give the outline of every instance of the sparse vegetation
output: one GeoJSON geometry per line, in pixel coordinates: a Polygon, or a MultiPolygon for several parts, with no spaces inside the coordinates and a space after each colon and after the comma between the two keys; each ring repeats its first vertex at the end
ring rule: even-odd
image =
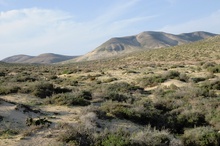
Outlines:
{"type": "Polygon", "coordinates": [[[114,145],[123,146],[132,145],[136,146],[151,145],[184,146],[191,145],[200,146],[204,145],[216,146],[220,144],[218,131],[220,130],[220,98],[219,61],[214,56],[219,50],[219,42],[211,39],[205,41],[179,46],[172,48],[154,50],[139,52],[116,58],[99,61],[83,62],[65,65],[31,65],[9,64],[0,64],[0,104],[0,109],[7,106],[7,112],[0,111],[0,139],[12,138],[20,134],[24,137],[33,136],[41,136],[45,138],[55,139],[63,145],[90,145],[95,146],[99,145],[103,146],[114,145]],[[15,117],[9,118],[11,113],[15,113],[24,118],[24,119],[17,122],[15,117]],[[11,122],[13,126],[8,128],[3,125],[5,121],[11,122]],[[28,119],[26,124],[25,117],[33,116],[32,119],[28,119]],[[40,135],[45,132],[48,135],[40,135]],[[48,129],[47,125],[51,125],[48,129]]]}

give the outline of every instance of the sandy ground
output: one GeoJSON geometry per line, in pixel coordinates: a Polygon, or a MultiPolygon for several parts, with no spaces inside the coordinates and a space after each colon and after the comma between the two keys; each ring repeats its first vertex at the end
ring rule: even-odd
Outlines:
{"type": "Polygon", "coordinates": [[[172,79],[170,80],[169,80],[156,86],[152,87],[146,87],[145,90],[148,91],[153,90],[159,87],[159,86],[162,87],[168,87],[172,85],[174,85],[178,87],[184,87],[188,85],[189,84],[178,80],[172,79]]]}
{"type": "Polygon", "coordinates": [[[174,85],[178,87],[183,87],[189,85],[186,83],[178,80],[172,79],[174,80],[169,80],[161,84],[163,86],[169,86],[174,85]]]}
{"type": "MultiPolygon", "coordinates": [[[[0,101],[0,114],[3,118],[3,121],[0,122],[0,129],[3,130],[16,128],[14,129],[19,129],[20,133],[19,135],[13,136],[0,136],[0,146],[59,146],[62,144],[56,141],[56,137],[60,132],[61,131],[55,128],[58,124],[62,123],[66,123],[73,124],[79,122],[79,116],[81,109],[81,107],[71,107],[61,106],[52,106],[50,105],[37,107],[40,108],[41,113],[28,112],[24,112],[24,108],[17,108],[19,107],[17,103],[11,103],[1,100],[0,101]],[[26,136],[23,135],[24,131],[27,131],[31,128],[26,126],[26,120],[29,116],[30,117],[37,119],[39,117],[43,118],[44,117],[53,123],[49,128],[45,128],[34,131],[35,132],[30,135],[26,136]]],[[[14,95],[10,96],[0,96],[0,98],[9,101],[16,101],[19,103],[27,103],[28,99],[28,97],[20,95],[14,95]]],[[[31,99],[34,100],[36,99],[31,99]]]]}

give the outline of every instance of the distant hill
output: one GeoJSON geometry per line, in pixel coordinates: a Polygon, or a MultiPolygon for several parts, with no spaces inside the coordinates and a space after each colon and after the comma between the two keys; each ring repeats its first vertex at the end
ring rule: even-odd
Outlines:
{"type": "Polygon", "coordinates": [[[201,64],[213,62],[220,64],[220,35],[219,35],[212,37],[191,43],[164,48],[154,49],[138,51],[121,56],[117,56],[104,59],[100,60],[96,60],[81,62],[74,62],[75,66],[79,68],[84,68],[92,70],[98,70],[113,69],[113,70],[121,68],[127,69],[128,68],[134,68],[135,71],[135,69],[145,67],[149,65],[149,67],[153,67],[158,64],[162,65],[163,67],[163,64],[181,65],[188,64],[201,64]]]}
{"type": "Polygon", "coordinates": [[[83,61],[101,59],[110,57],[118,55],[126,54],[140,50],[143,50],[160,48],[173,46],[180,45],[197,41],[210,37],[217,35],[215,34],[201,31],[189,33],[184,33],[177,35],[172,34],[163,32],[146,31],[141,33],[137,35],[124,37],[112,38],[95,49],[95,50],[73,60],[74,61],[83,61]]]}
{"type": "Polygon", "coordinates": [[[2,60],[3,62],[12,63],[21,63],[38,64],[49,64],[56,63],[72,59],[78,57],[76,56],[68,56],[56,54],[50,53],[44,53],[46,54],[42,54],[38,56],[19,55],[15,55],[15,56],[8,57],[2,60]]]}

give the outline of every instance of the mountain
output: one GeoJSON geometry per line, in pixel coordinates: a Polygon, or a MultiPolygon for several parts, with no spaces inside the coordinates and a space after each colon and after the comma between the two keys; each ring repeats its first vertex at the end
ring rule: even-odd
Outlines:
{"type": "Polygon", "coordinates": [[[12,63],[21,63],[26,61],[27,60],[34,58],[33,56],[23,55],[16,55],[14,56],[8,57],[2,60],[3,62],[12,63]]]}
{"type": "Polygon", "coordinates": [[[3,62],[12,63],[22,63],[39,64],[49,64],[56,63],[72,59],[78,57],[76,56],[68,56],[56,54],[50,53],[44,53],[46,54],[42,54],[38,56],[19,55],[12,56],[4,59],[2,60],[3,62]]]}
{"type": "Polygon", "coordinates": [[[174,66],[178,66],[180,67],[184,65],[197,64],[207,64],[211,63],[211,64],[215,63],[220,64],[220,35],[212,37],[198,41],[181,45],[171,47],[163,48],[138,51],[124,55],[120,56],[112,57],[100,60],[96,60],[81,62],[74,62],[74,65],[79,69],[87,69],[96,71],[101,69],[102,70],[110,70],[114,71],[120,69],[130,71],[129,68],[136,70],[146,67],[146,66],[155,68],[155,66],[160,65],[166,68],[166,64],[174,66]]]}
{"type": "Polygon", "coordinates": [[[72,60],[75,61],[83,61],[101,59],[110,57],[118,55],[122,55],[126,54],[140,50],[153,49],[167,47],[173,46],[180,45],[197,41],[210,37],[215,36],[216,34],[200,31],[189,33],[183,33],[178,35],[162,32],[146,31],[139,34],[132,36],[122,37],[112,38],[101,45],[91,52],[88,53],[82,56],[72,60]]]}

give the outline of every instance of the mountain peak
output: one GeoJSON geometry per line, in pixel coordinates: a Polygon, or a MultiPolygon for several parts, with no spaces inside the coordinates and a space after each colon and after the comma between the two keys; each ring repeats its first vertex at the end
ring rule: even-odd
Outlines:
{"type": "Polygon", "coordinates": [[[158,48],[174,46],[183,44],[193,42],[204,39],[210,37],[217,35],[212,33],[201,31],[200,31],[188,33],[177,34],[179,35],[169,33],[153,31],[145,31],[135,35],[131,36],[121,37],[112,38],[107,41],[101,45],[91,52],[90,52],[85,55],[75,59],[75,61],[79,61],[92,60],[101,59],[118,55],[125,54],[140,50],[149,49],[154,49],[158,48]]]}
{"type": "Polygon", "coordinates": [[[72,59],[78,57],[76,56],[68,56],[62,55],[51,53],[43,53],[45,54],[41,54],[37,56],[20,55],[17,55],[6,58],[2,60],[3,62],[12,63],[22,63],[39,64],[48,64],[60,62],[72,59]]]}

